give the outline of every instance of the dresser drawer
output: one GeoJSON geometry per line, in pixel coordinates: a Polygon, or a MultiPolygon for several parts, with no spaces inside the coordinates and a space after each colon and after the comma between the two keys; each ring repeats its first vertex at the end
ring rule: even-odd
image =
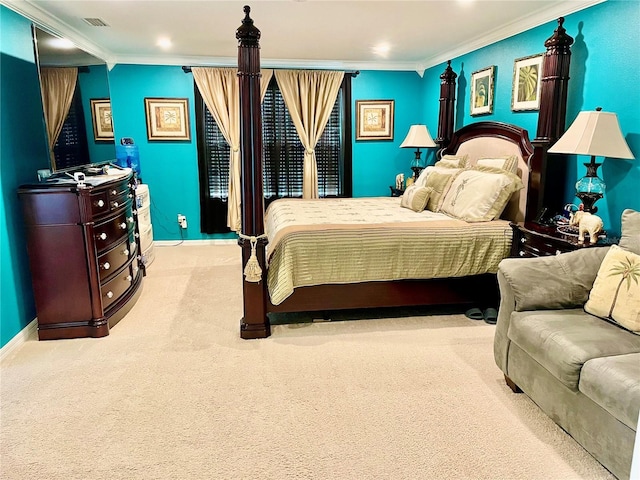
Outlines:
{"type": "Polygon", "coordinates": [[[119,299],[132,285],[134,278],[130,265],[105,284],[101,286],[101,292],[103,309],[107,309],[110,305],[119,299]]]}
{"type": "Polygon", "coordinates": [[[131,207],[131,201],[125,209],[115,216],[95,225],[94,232],[96,242],[96,246],[98,253],[103,252],[115,243],[119,241],[128,234],[135,224],[131,207]]]}
{"type": "Polygon", "coordinates": [[[102,254],[98,258],[98,268],[101,282],[119,270],[130,258],[136,254],[136,245],[129,236],[113,248],[102,254]]]}
{"type": "Polygon", "coordinates": [[[555,240],[551,238],[534,235],[525,232],[520,238],[518,248],[519,256],[523,257],[557,255],[555,254],[565,253],[576,249],[572,246],[561,240],[555,240]]]}

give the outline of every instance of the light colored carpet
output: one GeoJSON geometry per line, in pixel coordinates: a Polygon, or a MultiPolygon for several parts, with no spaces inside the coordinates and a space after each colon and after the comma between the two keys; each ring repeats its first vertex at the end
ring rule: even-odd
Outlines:
{"type": "Polygon", "coordinates": [[[276,325],[269,339],[245,341],[239,338],[241,299],[240,249],[236,245],[156,247],[157,256],[146,277],[142,297],[129,314],[105,338],[27,342],[3,363],[1,373],[1,478],[11,479],[610,479],[610,474],[523,395],[512,394],[493,361],[492,342],[495,327],[457,315],[415,315],[384,318],[372,311],[368,320],[276,325]]]}

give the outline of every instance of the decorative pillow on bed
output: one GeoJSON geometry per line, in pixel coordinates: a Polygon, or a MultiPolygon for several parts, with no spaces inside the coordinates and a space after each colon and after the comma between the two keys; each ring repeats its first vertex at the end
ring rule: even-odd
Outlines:
{"type": "Polygon", "coordinates": [[[589,298],[584,307],[585,311],[592,314],[612,321],[640,336],[640,256],[621,248],[616,245],[612,245],[603,260],[592,288],[589,294],[589,298]]]}
{"type": "Polygon", "coordinates": [[[433,190],[428,199],[426,207],[429,211],[438,212],[440,209],[447,193],[456,177],[464,172],[464,170],[458,169],[448,168],[444,169],[433,170],[427,177],[425,185],[427,187],[431,187],[433,190]]]}
{"type": "Polygon", "coordinates": [[[477,160],[476,164],[479,166],[485,166],[490,167],[497,168],[508,171],[512,173],[517,173],[518,161],[518,157],[514,155],[510,156],[500,157],[485,158],[481,158],[477,160]]]}
{"type": "Polygon", "coordinates": [[[433,172],[439,172],[449,174],[453,171],[459,172],[463,169],[449,167],[445,167],[433,165],[434,166],[428,166],[424,169],[423,169],[418,178],[414,183],[421,186],[427,186],[427,180],[429,175],[433,172]]]}
{"type": "Polygon", "coordinates": [[[454,180],[447,192],[441,207],[441,211],[450,215],[469,222],[489,221],[499,217],[504,209],[513,193],[523,188],[522,182],[517,175],[503,170],[486,167],[472,167],[461,172],[454,180]]]}
{"type": "Polygon", "coordinates": [[[436,167],[453,168],[466,168],[468,165],[468,155],[456,156],[458,155],[447,155],[442,156],[441,160],[437,161],[434,166],[436,167]]]}
{"type": "Polygon", "coordinates": [[[412,210],[416,212],[422,212],[425,208],[430,195],[433,191],[433,188],[429,187],[422,187],[414,184],[406,188],[405,192],[401,197],[401,206],[412,210]]]}

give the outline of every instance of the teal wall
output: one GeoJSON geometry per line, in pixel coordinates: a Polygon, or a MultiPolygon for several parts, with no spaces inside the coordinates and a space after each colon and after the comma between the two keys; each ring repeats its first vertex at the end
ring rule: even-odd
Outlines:
{"type": "Polygon", "coordinates": [[[44,117],[40,100],[39,85],[31,38],[31,22],[0,5],[0,96],[0,182],[3,190],[0,199],[0,272],[1,277],[0,294],[0,347],[4,345],[27,325],[36,316],[29,271],[26,240],[21,211],[16,191],[20,184],[36,180],[36,170],[49,166],[44,130],[44,117]]]}
{"type": "Polygon", "coordinates": [[[91,99],[109,98],[109,89],[108,74],[106,65],[93,65],[89,67],[89,72],[79,73],[78,80],[81,92],[89,153],[91,163],[107,161],[115,162],[115,147],[114,142],[96,141],[93,129],[92,111],[90,103],[91,99]]]}
{"type": "MultiPolygon", "coordinates": [[[[597,202],[599,216],[603,218],[605,228],[614,234],[619,233],[621,212],[626,208],[640,209],[640,195],[637,190],[640,183],[640,90],[637,85],[637,79],[640,74],[640,2],[611,0],[566,17],[564,27],[575,40],[572,52],[568,98],[567,127],[581,110],[592,110],[601,105],[605,111],[617,113],[622,131],[637,160],[606,159],[599,173],[608,186],[605,197],[597,202]]],[[[458,76],[456,127],[483,120],[499,121],[516,124],[527,129],[532,140],[536,134],[538,112],[511,112],[511,87],[514,59],[544,52],[544,44],[558,24],[554,21],[457,58],[452,59],[452,67],[458,76]],[[493,114],[470,117],[470,83],[471,73],[491,65],[496,65],[494,109],[493,114]]],[[[582,163],[590,160],[585,156],[568,158],[566,179],[558,180],[557,187],[563,190],[566,202],[580,203],[574,196],[576,180],[587,173],[582,163]]],[[[427,70],[424,75],[423,94],[426,98],[436,98],[439,93],[439,76],[445,68],[443,64],[427,70]]],[[[438,109],[427,109],[426,116],[428,126],[437,122],[438,109]]],[[[556,155],[554,161],[564,161],[556,155]]]]}
{"type": "MultiPolygon", "coordinates": [[[[362,71],[352,82],[353,112],[353,197],[385,196],[390,194],[389,186],[395,184],[395,178],[398,173],[404,173],[406,178],[412,175],[410,165],[415,156],[413,149],[403,149],[399,148],[412,124],[423,123],[425,119],[425,112],[430,105],[438,105],[439,90],[434,98],[424,98],[421,77],[415,72],[362,71]],[[356,140],[355,101],[360,100],[390,100],[394,100],[395,116],[393,141],[356,140]]],[[[437,111],[435,121],[428,121],[427,126],[434,139],[437,133],[437,111]]],[[[426,151],[421,158],[426,159],[426,151]]]]}

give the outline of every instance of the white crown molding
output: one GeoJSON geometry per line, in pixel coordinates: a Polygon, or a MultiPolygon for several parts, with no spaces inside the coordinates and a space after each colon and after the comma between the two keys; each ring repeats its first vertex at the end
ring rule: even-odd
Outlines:
{"type": "MultiPolygon", "coordinates": [[[[261,58],[261,67],[267,68],[325,69],[332,70],[377,70],[400,71],[417,71],[419,65],[413,62],[369,62],[330,60],[271,59],[267,58],[261,58]]],[[[146,56],[132,55],[120,55],[113,57],[115,64],[160,65],[183,66],[204,66],[233,67],[237,66],[237,57],[176,56],[172,57],[157,55],[146,56]]]]}
{"type": "MultiPolygon", "coordinates": [[[[466,54],[539,26],[549,22],[606,1],[608,0],[577,0],[572,2],[557,4],[543,11],[525,18],[502,26],[456,48],[424,59],[420,62],[420,66],[427,69],[466,54]]],[[[543,45],[539,50],[543,51],[543,45]]]]}
{"type": "Polygon", "coordinates": [[[111,61],[111,54],[92,42],[79,32],[58,18],[43,10],[27,0],[0,0],[1,4],[21,15],[34,23],[39,27],[48,32],[57,36],[66,38],[72,42],[79,48],[90,54],[107,62],[111,61]]]}

